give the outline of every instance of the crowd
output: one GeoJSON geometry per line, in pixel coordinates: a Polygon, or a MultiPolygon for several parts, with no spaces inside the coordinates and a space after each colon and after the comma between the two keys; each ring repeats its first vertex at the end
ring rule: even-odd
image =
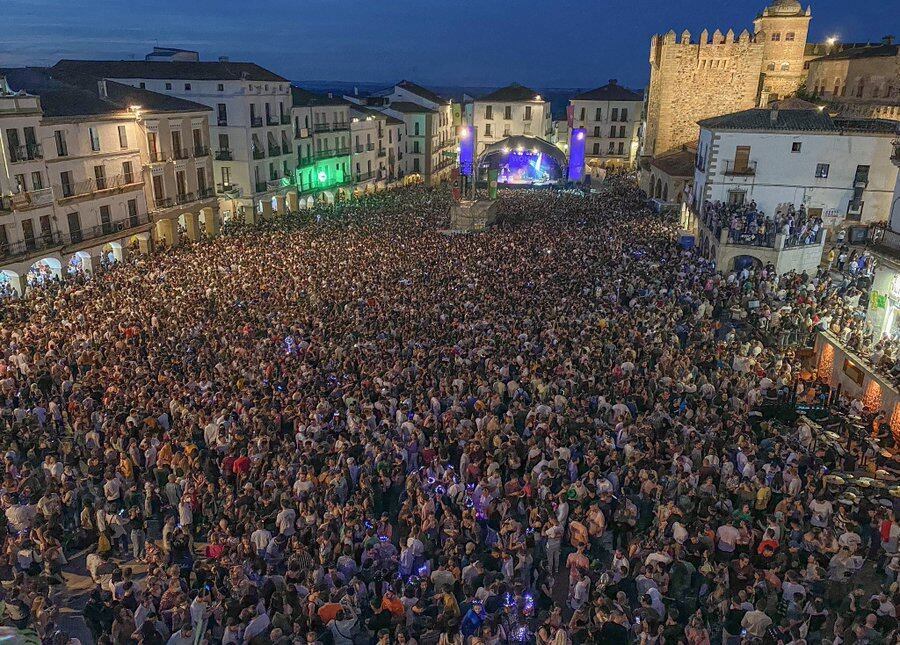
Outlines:
{"type": "Polygon", "coordinates": [[[294,217],[118,265],[90,280],[55,285],[0,306],[0,435],[3,452],[4,621],[62,645],[77,641],[62,628],[69,572],[82,562],[94,584],[81,611],[97,643],[335,644],[490,645],[515,642],[548,644],[887,643],[896,642],[900,529],[894,509],[876,496],[839,497],[823,474],[856,456],[823,448],[807,423],[766,421],[758,410],[796,394],[799,366],[788,348],[758,340],[727,321],[753,290],[771,289],[770,277],[716,273],[710,263],[677,246],[675,223],[647,211],[628,181],[612,179],[600,195],[521,191],[501,196],[501,225],[481,235],[445,235],[448,194],[423,188],[384,193],[353,203],[321,208],[310,218],[294,217]]]}
{"type": "Polygon", "coordinates": [[[821,240],[819,234],[823,224],[821,217],[809,215],[804,205],[796,209],[792,204],[778,210],[773,217],[769,217],[757,207],[755,201],[740,203],[727,203],[719,201],[707,201],[704,205],[704,215],[708,226],[719,233],[724,229],[728,229],[728,243],[773,247],[777,233],[785,235],[785,247],[815,244],[821,240]]]}

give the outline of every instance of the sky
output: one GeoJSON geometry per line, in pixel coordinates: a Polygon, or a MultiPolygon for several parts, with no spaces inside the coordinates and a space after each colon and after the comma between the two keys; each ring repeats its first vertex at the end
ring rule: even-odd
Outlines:
{"type": "MultiPolygon", "coordinates": [[[[391,83],[404,78],[425,84],[494,87],[514,82],[546,88],[583,88],[599,86],[613,78],[636,89],[647,84],[649,40],[654,33],[689,30],[695,37],[703,30],[752,30],[752,19],[766,4],[761,0],[347,0],[0,0],[4,26],[0,39],[0,66],[49,65],[62,58],[141,59],[155,44],[198,50],[203,60],[229,59],[255,62],[294,81],[313,80],[391,83]]],[[[835,35],[845,42],[875,41],[887,34],[900,35],[899,0],[812,0],[811,42],[835,35]]]]}

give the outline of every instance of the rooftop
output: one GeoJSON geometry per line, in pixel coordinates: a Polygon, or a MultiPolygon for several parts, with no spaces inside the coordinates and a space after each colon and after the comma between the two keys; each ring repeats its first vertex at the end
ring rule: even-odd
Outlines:
{"type": "Polygon", "coordinates": [[[674,149],[665,152],[657,156],[650,160],[650,165],[657,168],[671,177],[693,177],[694,173],[696,157],[696,150],[685,145],[680,148],[674,149]]]}
{"type": "Polygon", "coordinates": [[[395,110],[399,112],[413,114],[417,113],[432,114],[436,113],[435,111],[415,103],[404,101],[392,102],[387,107],[395,110]]]}
{"type": "Polygon", "coordinates": [[[394,117],[383,112],[359,105],[351,104],[350,111],[351,117],[355,117],[363,119],[367,117],[371,117],[384,120],[387,124],[394,125],[399,125],[403,123],[402,121],[394,117]]]}
{"type": "Polygon", "coordinates": [[[220,80],[243,80],[281,82],[288,82],[288,80],[254,63],[223,61],[214,62],[208,61],[115,61],[62,59],[50,69],[58,72],[77,73],[106,78],[137,79],[220,80]]]}
{"type": "Polygon", "coordinates": [[[698,122],[701,127],[713,130],[735,130],[744,131],[748,130],[798,132],[845,132],[849,131],[892,134],[896,134],[900,123],[881,119],[852,119],[832,117],[825,112],[817,109],[751,109],[702,120],[698,122]]]}
{"type": "Polygon", "coordinates": [[[446,105],[450,103],[449,100],[422,86],[407,80],[403,80],[397,84],[397,86],[407,91],[417,95],[431,102],[442,105],[446,105]]]}
{"type": "Polygon", "coordinates": [[[15,91],[23,91],[40,97],[43,114],[48,117],[71,117],[121,114],[137,104],[144,112],[208,112],[213,108],[190,101],[111,81],[104,81],[105,96],[101,95],[101,79],[87,75],[56,73],[52,68],[27,67],[23,68],[0,68],[0,75],[5,77],[10,88],[15,91]]]}
{"type": "Polygon", "coordinates": [[[519,102],[534,101],[541,100],[539,93],[532,89],[521,85],[517,83],[512,84],[480,97],[477,101],[519,102]]]}
{"type": "Polygon", "coordinates": [[[623,101],[643,101],[643,93],[634,91],[619,85],[615,79],[611,79],[606,85],[580,93],[573,97],[573,100],[623,101]]]}
{"type": "Polygon", "coordinates": [[[341,97],[325,95],[311,92],[299,87],[293,86],[291,88],[293,106],[300,107],[325,106],[331,106],[348,105],[349,101],[341,97]]]}
{"type": "Polygon", "coordinates": [[[900,49],[900,45],[894,44],[874,44],[845,48],[815,59],[817,61],[844,60],[850,60],[881,57],[896,57],[900,49]]]}

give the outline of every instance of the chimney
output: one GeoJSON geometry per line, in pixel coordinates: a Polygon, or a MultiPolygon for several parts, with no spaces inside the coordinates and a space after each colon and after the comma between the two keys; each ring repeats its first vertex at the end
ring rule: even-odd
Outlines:
{"type": "Polygon", "coordinates": [[[609,79],[609,85],[617,85],[617,79],[609,79]]]}
{"type": "Polygon", "coordinates": [[[229,57],[227,56],[219,56],[218,58],[218,62],[221,63],[225,63],[229,62],[229,57]]]}
{"type": "Polygon", "coordinates": [[[106,85],[106,81],[107,80],[103,79],[98,81],[98,93],[101,98],[108,98],[107,86],[106,85]]]}
{"type": "Polygon", "coordinates": [[[773,125],[777,123],[778,119],[779,111],[777,107],[773,107],[770,111],[770,121],[773,125]]]}
{"type": "Polygon", "coordinates": [[[894,40],[894,36],[892,35],[887,35],[882,37],[882,43],[885,45],[892,45],[894,40]]]}

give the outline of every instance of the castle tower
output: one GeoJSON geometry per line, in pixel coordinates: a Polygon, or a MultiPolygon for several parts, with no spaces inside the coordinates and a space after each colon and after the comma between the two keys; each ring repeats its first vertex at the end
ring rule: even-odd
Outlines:
{"type": "Polygon", "coordinates": [[[797,0],[775,0],[754,20],[755,38],[763,46],[763,63],[761,74],[759,105],[764,107],[769,102],[794,94],[806,78],[806,71],[804,67],[804,55],[811,16],[811,10],[808,6],[805,11],[797,0]]]}

